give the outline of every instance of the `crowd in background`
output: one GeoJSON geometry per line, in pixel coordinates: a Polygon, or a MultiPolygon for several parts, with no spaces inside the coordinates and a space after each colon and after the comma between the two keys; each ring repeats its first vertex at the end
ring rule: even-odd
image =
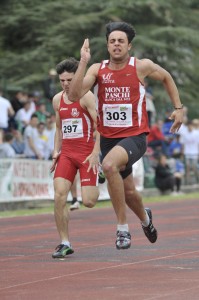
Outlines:
{"type": "MultiPolygon", "coordinates": [[[[39,92],[28,93],[23,91],[17,91],[12,99],[6,99],[3,94],[3,90],[0,87],[0,158],[11,158],[20,157],[34,159],[42,159],[47,160],[51,159],[54,145],[55,123],[55,116],[53,112],[51,103],[53,96],[56,92],[55,85],[56,72],[53,69],[49,71],[49,77],[45,80],[43,95],[39,92]]],[[[144,158],[145,166],[149,163],[151,168],[146,168],[154,171],[154,181],[156,186],[163,194],[168,191],[175,193],[180,193],[182,181],[186,184],[191,184],[194,177],[195,183],[199,183],[199,119],[188,120],[188,108],[184,106],[184,121],[178,133],[176,134],[170,134],[170,129],[172,122],[169,118],[172,111],[168,110],[163,118],[159,119],[155,108],[152,90],[146,82],[145,86],[146,92],[146,106],[150,127],[150,133],[147,138],[148,142],[148,147],[144,158]]]]}
{"type": "Polygon", "coordinates": [[[173,194],[177,194],[181,193],[181,187],[182,183],[186,184],[199,183],[199,119],[194,119],[192,120],[188,119],[188,108],[184,106],[183,108],[184,114],[184,118],[183,123],[177,134],[170,133],[170,129],[173,121],[169,118],[173,110],[166,111],[164,117],[160,118],[157,116],[155,106],[150,103],[153,101],[152,91],[146,86],[146,105],[149,101],[149,105],[147,105],[150,109],[148,113],[150,128],[150,132],[147,138],[148,144],[147,151],[145,155],[148,159],[154,171],[154,177],[155,184],[162,194],[170,192],[173,194]]]}
{"type": "Polygon", "coordinates": [[[56,80],[57,76],[56,70],[50,69],[47,77],[43,82],[43,92],[36,91],[28,92],[21,90],[16,91],[14,95],[11,99],[6,99],[3,94],[3,90],[0,86],[0,158],[5,158],[7,157],[12,158],[19,157],[35,159],[44,159],[46,160],[51,159],[54,146],[55,122],[55,116],[52,107],[52,98],[57,92],[56,80]]]}

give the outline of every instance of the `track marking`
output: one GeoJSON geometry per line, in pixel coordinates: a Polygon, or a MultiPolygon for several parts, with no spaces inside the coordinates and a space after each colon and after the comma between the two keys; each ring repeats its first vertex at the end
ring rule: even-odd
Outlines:
{"type": "MultiPolygon", "coordinates": [[[[86,271],[82,271],[74,273],[52,277],[40,280],[31,281],[9,286],[2,288],[0,288],[0,290],[5,290],[17,287],[20,287],[28,285],[35,284],[48,281],[55,280],[66,277],[77,276],[84,274],[87,274],[95,272],[107,270],[114,269],[127,266],[131,266],[146,263],[154,261],[163,260],[171,258],[176,257],[193,254],[195,253],[199,253],[199,250],[196,251],[186,252],[184,252],[179,254],[171,255],[155,258],[139,261],[131,263],[125,263],[112,266],[94,269],[91,269],[86,271]]],[[[149,298],[152,299],[158,299],[157,297],[155,298],[149,298]]]]}

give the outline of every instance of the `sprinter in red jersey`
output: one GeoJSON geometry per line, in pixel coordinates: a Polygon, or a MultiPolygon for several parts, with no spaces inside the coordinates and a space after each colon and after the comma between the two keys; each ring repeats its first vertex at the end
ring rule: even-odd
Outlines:
{"type": "Polygon", "coordinates": [[[77,172],[79,169],[81,184],[81,191],[82,201],[84,205],[90,208],[94,206],[99,196],[98,183],[99,143],[99,135],[96,135],[96,142],[94,142],[93,132],[94,130],[94,123],[97,119],[95,104],[95,98],[92,92],[88,91],[80,100],[74,103],[69,100],[68,96],[69,86],[71,81],[78,66],[78,62],[74,58],[70,58],[59,63],[56,68],[63,91],[55,95],[53,99],[53,107],[56,114],[56,130],[54,143],[53,162],[51,172],[55,170],[54,177],[54,186],[55,194],[54,213],[56,225],[61,239],[61,243],[57,247],[52,256],[54,258],[62,258],[69,254],[72,254],[74,251],[69,241],[68,226],[69,217],[68,216],[68,210],[66,204],[66,200],[77,172]]]}
{"type": "Polygon", "coordinates": [[[127,221],[126,212],[126,203],[133,212],[134,212],[141,222],[142,227],[145,234],[151,243],[157,242],[157,231],[153,225],[152,220],[152,211],[148,208],[144,208],[141,196],[136,190],[134,184],[132,174],[132,165],[143,156],[146,150],[146,136],[149,132],[148,122],[146,108],[144,81],[146,77],[162,82],[171,100],[175,109],[171,116],[174,121],[170,131],[173,133],[179,129],[182,123],[183,115],[182,105],[179,96],[177,88],[170,74],[163,68],[148,59],[138,59],[129,55],[129,51],[132,47],[131,43],[135,35],[135,30],[131,25],[124,22],[111,22],[106,25],[106,30],[107,48],[110,56],[109,60],[91,65],[84,77],[86,68],[90,58],[90,51],[88,38],[85,40],[81,50],[81,58],[78,69],[71,83],[69,93],[70,100],[74,101],[85,94],[93,85],[98,102],[98,130],[101,136],[100,145],[103,159],[102,164],[103,171],[107,179],[108,183],[110,197],[118,220],[117,228],[116,249],[128,249],[131,245],[131,237],[127,221]]]}

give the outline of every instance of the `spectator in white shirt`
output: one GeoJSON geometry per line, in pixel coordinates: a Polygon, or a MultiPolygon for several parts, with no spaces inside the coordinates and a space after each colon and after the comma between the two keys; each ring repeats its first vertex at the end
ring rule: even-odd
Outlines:
{"type": "Polygon", "coordinates": [[[13,116],[14,116],[15,113],[13,108],[9,100],[5,98],[2,95],[3,93],[0,87],[0,129],[3,129],[3,131],[7,131],[9,127],[9,118],[13,116]]]}
{"type": "Polygon", "coordinates": [[[198,162],[199,158],[199,131],[195,129],[194,128],[192,121],[188,121],[186,127],[181,134],[180,140],[183,146],[183,151],[185,162],[185,167],[186,173],[185,171],[186,182],[190,184],[190,174],[191,170],[193,172],[197,182],[199,182],[198,162]]]}
{"type": "Polygon", "coordinates": [[[54,140],[56,128],[55,123],[53,120],[53,116],[48,116],[46,119],[46,124],[45,135],[47,135],[48,139],[48,147],[50,154],[49,158],[53,157],[52,156],[52,155],[54,148],[54,140]]]}
{"type": "Polygon", "coordinates": [[[37,143],[37,148],[39,151],[43,159],[47,160],[48,159],[50,155],[50,151],[48,145],[48,137],[45,131],[46,126],[44,122],[40,122],[37,126],[37,134],[38,132],[37,140],[36,145],[37,143]]]}
{"type": "Polygon", "coordinates": [[[30,124],[25,128],[24,133],[24,140],[25,146],[24,153],[26,158],[38,159],[42,159],[42,156],[37,146],[38,134],[37,127],[38,123],[38,119],[37,115],[33,114],[31,117],[30,124]]]}
{"type": "Polygon", "coordinates": [[[28,100],[25,104],[24,102],[23,108],[19,109],[16,114],[15,117],[15,119],[18,123],[18,129],[23,132],[25,128],[30,122],[31,117],[34,112],[33,108],[31,104],[31,101],[28,100]]]}

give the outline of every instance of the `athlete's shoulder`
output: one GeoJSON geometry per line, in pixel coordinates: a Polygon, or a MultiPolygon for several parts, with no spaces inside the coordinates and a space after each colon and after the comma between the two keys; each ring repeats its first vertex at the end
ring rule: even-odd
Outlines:
{"type": "Polygon", "coordinates": [[[56,110],[59,106],[63,92],[62,90],[61,92],[57,93],[53,98],[53,101],[52,99],[54,109],[56,110]]]}
{"type": "Polygon", "coordinates": [[[136,58],[136,64],[137,68],[153,68],[155,64],[154,63],[152,60],[146,58],[140,59],[136,58]]]}
{"type": "Polygon", "coordinates": [[[102,63],[95,63],[93,64],[89,67],[89,68],[87,72],[87,74],[91,73],[96,75],[98,72],[100,68],[101,64],[102,63]]]}
{"type": "Polygon", "coordinates": [[[156,70],[158,65],[153,62],[152,60],[145,58],[143,59],[136,59],[136,66],[138,77],[142,78],[141,79],[147,76],[156,70]]]}
{"type": "Polygon", "coordinates": [[[53,101],[61,100],[61,97],[63,93],[63,91],[62,91],[58,93],[53,97],[53,101]]]}

